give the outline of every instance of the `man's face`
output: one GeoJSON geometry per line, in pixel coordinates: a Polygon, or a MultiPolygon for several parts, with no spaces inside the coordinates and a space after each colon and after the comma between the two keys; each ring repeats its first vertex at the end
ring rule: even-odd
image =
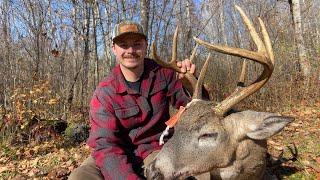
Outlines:
{"type": "Polygon", "coordinates": [[[114,53],[118,62],[119,62],[122,67],[127,69],[132,70],[139,68],[141,69],[143,67],[144,57],[146,56],[147,48],[147,44],[146,40],[142,37],[138,35],[132,34],[126,34],[117,38],[114,43],[112,47],[114,53]]]}

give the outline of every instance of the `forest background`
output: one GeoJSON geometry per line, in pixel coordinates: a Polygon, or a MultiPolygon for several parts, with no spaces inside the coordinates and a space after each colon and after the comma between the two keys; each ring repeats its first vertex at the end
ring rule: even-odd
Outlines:
{"type": "MultiPolygon", "coordinates": [[[[243,8],[256,27],[259,27],[257,17],[261,17],[265,23],[271,39],[276,61],[274,73],[268,83],[258,92],[248,98],[237,107],[241,109],[250,109],[274,112],[295,117],[295,121],[279,135],[268,141],[270,153],[279,164],[271,164],[278,177],[293,179],[315,179],[320,177],[320,50],[320,0],[175,0],[171,1],[141,0],[40,0],[0,0],[0,174],[0,179],[21,178],[59,178],[64,179],[90,152],[84,141],[87,137],[88,125],[88,104],[95,88],[102,79],[107,76],[116,63],[111,51],[111,32],[114,25],[123,19],[130,19],[140,22],[147,31],[149,45],[156,42],[158,49],[158,54],[164,59],[171,57],[172,38],[175,28],[179,25],[178,52],[178,60],[189,57],[193,48],[196,44],[192,37],[199,37],[212,43],[243,48],[251,50],[257,50],[234,7],[234,3],[243,8]],[[291,158],[290,147],[297,147],[298,154],[291,158]]],[[[206,77],[206,84],[211,90],[210,95],[219,102],[235,89],[241,68],[242,59],[221,54],[215,52],[206,77]]],[[[246,83],[252,82],[262,70],[260,65],[249,62],[247,68],[246,83]]],[[[200,69],[209,51],[201,46],[197,52],[195,63],[200,69]]]]}

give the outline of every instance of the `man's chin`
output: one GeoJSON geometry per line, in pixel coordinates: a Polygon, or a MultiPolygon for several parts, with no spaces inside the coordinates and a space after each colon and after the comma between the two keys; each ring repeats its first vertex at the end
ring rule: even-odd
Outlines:
{"type": "Polygon", "coordinates": [[[140,64],[136,62],[134,63],[129,63],[125,64],[125,66],[127,69],[134,70],[139,68],[140,66],[140,64]]]}

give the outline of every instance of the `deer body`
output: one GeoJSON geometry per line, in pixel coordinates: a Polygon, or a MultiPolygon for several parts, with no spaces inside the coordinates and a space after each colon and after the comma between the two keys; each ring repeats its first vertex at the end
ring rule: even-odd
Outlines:
{"type": "MultiPolygon", "coordinates": [[[[181,115],[179,120],[175,127],[175,132],[169,141],[165,143],[162,149],[150,165],[146,168],[146,175],[148,179],[183,179],[206,172],[210,172],[213,179],[244,180],[255,180],[264,178],[266,166],[266,157],[267,147],[266,139],[281,131],[293,118],[280,116],[274,113],[250,111],[250,110],[228,114],[232,107],[260,89],[269,80],[274,68],[274,57],[270,39],[263,21],[259,18],[263,40],[259,36],[249,19],[240,7],[236,6],[253,40],[257,47],[257,51],[251,51],[244,49],[215,45],[206,42],[196,38],[194,38],[198,44],[202,45],[209,49],[222,53],[245,58],[260,63],[264,69],[258,78],[253,82],[246,86],[238,86],[234,92],[221,102],[217,103],[201,100],[202,96],[202,87],[210,56],[209,55],[200,73],[198,80],[188,80],[192,84],[193,94],[192,100],[187,106],[181,115]]],[[[177,29],[174,36],[172,59],[170,63],[163,63],[156,54],[155,46],[153,46],[154,59],[163,66],[178,70],[174,65],[176,60],[176,49],[177,29]]],[[[239,82],[243,83],[242,81],[245,68],[242,68],[241,76],[239,82]]]]}

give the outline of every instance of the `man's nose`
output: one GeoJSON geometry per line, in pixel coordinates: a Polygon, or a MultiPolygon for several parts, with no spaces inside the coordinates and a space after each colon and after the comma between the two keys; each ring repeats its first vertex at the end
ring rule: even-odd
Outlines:
{"type": "Polygon", "coordinates": [[[127,48],[127,52],[134,52],[135,50],[133,46],[130,46],[127,48]]]}

